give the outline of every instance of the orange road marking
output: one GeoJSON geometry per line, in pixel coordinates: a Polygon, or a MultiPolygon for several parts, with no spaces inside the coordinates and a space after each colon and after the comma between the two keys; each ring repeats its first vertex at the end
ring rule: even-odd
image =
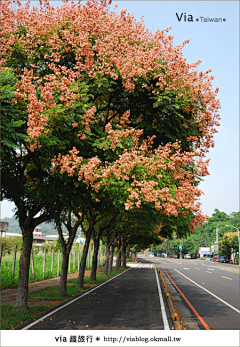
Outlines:
{"type": "Polygon", "coordinates": [[[202,324],[206,330],[211,330],[207,323],[204,320],[199,314],[195,308],[193,306],[182,292],[175,283],[169,275],[165,269],[163,269],[166,274],[172,283],[176,288],[179,292],[190,307],[202,324]]]}

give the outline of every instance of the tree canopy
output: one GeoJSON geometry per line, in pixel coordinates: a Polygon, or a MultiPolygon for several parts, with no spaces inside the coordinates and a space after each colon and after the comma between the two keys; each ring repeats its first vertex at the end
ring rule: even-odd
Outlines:
{"type": "MultiPolygon", "coordinates": [[[[196,68],[200,62],[188,64],[183,57],[182,50],[187,41],[178,46],[173,46],[173,37],[159,30],[154,35],[145,28],[143,22],[136,21],[133,16],[124,11],[119,15],[110,9],[105,1],[69,4],[66,2],[59,8],[52,7],[47,1],[40,2],[40,8],[30,8],[30,3],[15,10],[10,6],[11,2],[7,1],[2,7],[3,16],[1,61],[4,67],[10,67],[19,75],[15,103],[24,102],[27,116],[27,132],[32,140],[29,144],[29,149],[33,152],[43,147],[46,154],[56,156],[62,172],[66,171],[70,176],[77,170],[79,181],[89,184],[96,191],[100,185],[107,186],[105,177],[100,183],[100,177],[109,176],[116,177],[118,185],[124,185],[125,195],[125,207],[139,206],[145,198],[148,190],[149,199],[155,202],[155,207],[161,209],[166,206],[168,216],[178,214],[180,209],[198,211],[200,205],[194,204],[200,192],[196,187],[200,176],[207,174],[207,162],[201,159],[213,143],[213,135],[218,124],[218,114],[219,102],[216,98],[216,91],[212,92],[210,71],[197,73],[196,68]],[[180,202],[184,199],[190,201],[186,207],[180,202]],[[98,183],[93,185],[97,175],[98,183]],[[124,182],[120,183],[119,175],[124,182]],[[141,180],[148,175],[147,179],[141,180]]],[[[111,183],[112,191],[116,182],[111,183]]]]}
{"type": "Polygon", "coordinates": [[[23,241],[23,252],[29,261],[33,227],[42,221],[54,218],[58,210],[79,209],[79,214],[89,212],[87,230],[93,232],[96,222],[96,215],[104,210],[106,201],[108,213],[129,213],[129,218],[138,210],[154,210],[157,214],[156,230],[164,235],[171,236],[174,230],[181,236],[193,231],[198,223],[202,224],[207,217],[202,214],[199,199],[202,193],[198,186],[202,178],[208,174],[208,164],[207,153],[214,144],[213,138],[219,124],[219,113],[220,103],[217,97],[218,88],[213,91],[211,71],[197,72],[200,61],[189,64],[183,56],[182,50],[188,40],[177,46],[173,46],[173,37],[165,30],[157,30],[154,34],[145,28],[143,21],[138,21],[125,10],[118,14],[104,0],[73,3],[65,0],[60,7],[52,7],[48,1],[39,1],[39,7],[31,7],[29,1],[23,6],[20,1],[7,0],[1,4],[0,55],[3,97],[3,134],[2,197],[16,202],[16,212],[28,247],[23,241]]]}

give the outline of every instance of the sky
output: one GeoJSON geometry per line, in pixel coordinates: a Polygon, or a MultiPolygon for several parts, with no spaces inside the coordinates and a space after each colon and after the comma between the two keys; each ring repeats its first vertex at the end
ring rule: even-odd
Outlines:
{"type": "MultiPolygon", "coordinates": [[[[202,61],[198,69],[204,71],[212,68],[212,75],[216,76],[213,82],[213,88],[219,87],[218,97],[221,101],[220,122],[219,133],[215,135],[215,147],[207,154],[210,159],[209,169],[210,175],[204,178],[199,187],[204,193],[201,199],[203,213],[211,216],[216,208],[228,214],[239,211],[239,1],[233,1],[148,1],[119,1],[113,1],[111,7],[118,6],[115,11],[119,13],[123,9],[127,9],[130,14],[134,13],[136,19],[140,20],[143,15],[146,28],[153,32],[171,27],[169,34],[174,36],[174,44],[178,45],[186,39],[191,39],[190,43],[184,47],[183,52],[186,59],[190,63],[200,60],[202,61]],[[203,20],[209,18],[220,18],[226,21],[212,22],[203,20]],[[186,20],[192,16],[193,22],[186,20]],[[181,21],[177,20],[183,13],[181,21]]],[[[4,200],[1,205],[1,218],[13,216],[14,204],[4,200]]],[[[55,7],[60,5],[61,1],[50,1],[55,7]]]]}

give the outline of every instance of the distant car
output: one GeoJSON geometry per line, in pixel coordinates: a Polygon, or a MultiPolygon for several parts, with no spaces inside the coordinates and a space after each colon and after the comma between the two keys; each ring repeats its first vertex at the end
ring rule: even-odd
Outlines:
{"type": "Polygon", "coordinates": [[[218,261],[218,255],[215,255],[213,258],[213,262],[218,261]]]}
{"type": "Polygon", "coordinates": [[[184,257],[186,259],[191,259],[191,255],[189,254],[185,254],[184,257]]]}
{"type": "Polygon", "coordinates": [[[218,262],[223,263],[228,263],[229,261],[227,256],[221,256],[218,261],[218,262]]]}

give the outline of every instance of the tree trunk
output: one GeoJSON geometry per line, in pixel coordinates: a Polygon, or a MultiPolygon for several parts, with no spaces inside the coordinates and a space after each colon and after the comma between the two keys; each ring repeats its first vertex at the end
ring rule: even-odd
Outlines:
{"type": "Polygon", "coordinates": [[[59,288],[59,295],[65,297],[63,296],[67,296],[67,275],[68,269],[69,257],[69,253],[70,252],[62,250],[62,265],[60,281],[59,288]]]}
{"type": "Polygon", "coordinates": [[[67,296],[67,279],[68,267],[70,264],[70,259],[71,251],[74,239],[76,235],[77,230],[81,222],[81,220],[78,215],[77,220],[73,226],[72,225],[72,211],[70,210],[69,209],[67,219],[67,223],[64,223],[68,231],[69,235],[67,242],[65,240],[63,236],[63,233],[60,218],[61,210],[60,212],[55,218],[56,225],[58,230],[60,242],[62,250],[62,258],[63,256],[61,275],[59,289],[59,295],[62,296],[67,296]]]}
{"type": "Polygon", "coordinates": [[[30,259],[32,247],[33,239],[33,229],[35,228],[30,228],[27,230],[22,230],[23,235],[23,239],[22,250],[19,265],[19,274],[18,285],[17,296],[15,306],[16,309],[27,310],[28,308],[27,304],[28,294],[28,285],[29,275],[30,259]]]}
{"type": "Polygon", "coordinates": [[[50,211],[44,210],[43,214],[37,215],[40,213],[40,210],[35,210],[29,211],[28,216],[26,212],[24,204],[20,200],[19,206],[15,200],[15,203],[18,209],[19,219],[19,224],[22,232],[23,238],[22,250],[20,259],[19,264],[19,274],[17,296],[15,306],[16,309],[27,310],[28,308],[27,304],[28,294],[29,269],[30,265],[30,261],[33,239],[33,232],[35,227],[40,224],[54,217],[54,211],[50,211]],[[38,215],[38,217],[33,216],[38,215]]]}
{"type": "Polygon", "coordinates": [[[98,263],[98,256],[99,248],[100,238],[98,234],[97,237],[94,237],[94,251],[92,261],[92,268],[91,273],[90,280],[95,281],[96,281],[96,275],[98,263]]]}
{"type": "Polygon", "coordinates": [[[109,261],[109,267],[108,272],[111,273],[113,269],[113,260],[115,248],[115,244],[113,243],[111,246],[111,253],[109,261]]]}
{"type": "Polygon", "coordinates": [[[122,267],[126,268],[124,267],[126,267],[126,258],[127,260],[126,253],[126,248],[127,248],[125,244],[123,244],[122,249],[123,259],[122,263],[122,267]]]}
{"type": "Polygon", "coordinates": [[[87,234],[86,232],[85,234],[86,238],[83,251],[81,260],[80,264],[80,268],[79,273],[77,287],[83,287],[84,283],[84,277],[86,265],[86,263],[89,247],[92,231],[93,230],[88,230],[87,234]]]}
{"type": "Polygon", "coordinates": [[[118,270],[121,266],[121,253],[122,249],[121,244],[121,239],[119,242],[118,254],[117,252],[116,266],[115,269],[118,270]]]}
{"type": "Polygon", "coordinates": [[[107,275],[109,271],[109,266],[110,250],[110,246],[108,242],[107,241],[106,248],[106,258],[104,271],[104,275],[107,275]]]}

